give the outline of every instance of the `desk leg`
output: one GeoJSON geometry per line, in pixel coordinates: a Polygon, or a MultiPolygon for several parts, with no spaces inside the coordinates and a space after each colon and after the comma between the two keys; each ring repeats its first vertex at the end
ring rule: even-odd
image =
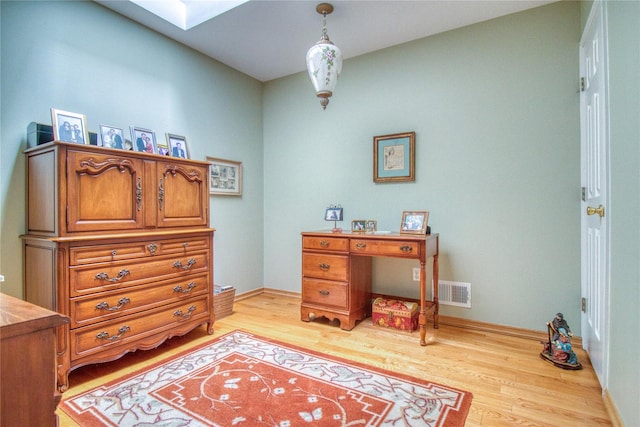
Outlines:
{"type": "Polygon", "coordinates": [[[420,346],[426,346],[426,326],[427,322],[426,313],[426,282],[425,261],[420,260],[420,312],[419,317],[420,339],[420,346]]]}
{"type": "Polygon", "coordinates": [[[439,328],[438,318],[439,320],[439,274],[438,255],[436,254],[433,258],[433,273],[434,293],[433,297],[434,309],[434,330],[439,328]]]}

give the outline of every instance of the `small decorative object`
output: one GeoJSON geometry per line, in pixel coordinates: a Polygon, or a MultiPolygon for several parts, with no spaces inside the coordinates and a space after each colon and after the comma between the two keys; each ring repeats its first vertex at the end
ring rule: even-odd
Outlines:
{"type": "Polygon", "coordinates": [[[366,223],[366,232],[369,233],[373,233],[377,231],[377,221],[373,220],[367,220],[366,223]]]}
{"type": "Polygon", "coordinates": [[[337,83],[338,78],[341,72],[342,64],[342,54],[340,49],[330,41],[326,28],[326,15],[333,13],[333,6],[328,3],[317,4],[316,11],[323,16],[323,27],[321,39],[309,49],[306,55],[306,61],[308,73],[320,102],[323,109],[327,106],[337,83]]]}
{"type": "Polygon", "coordinates": [[[210,170],[210,194],[223,195],[229,195],[240,196],[242,193],[242,163],[237,161],[228,160],[219,158],[207,157],[207,161],[211,163],[210,170]]]}
{"type": "Polygon", "coordinates": [[[354,220],[352,221],[351,230],[353,232],[365,232],[366,230],[366,221],[364,220],[354,220]]]}
{"type": "Polygon", "coordinates": [[[167,133],[166,136],[168,146],[170,151],[170,155],[174,157],[178,157],[187,159],[190,158],[186,137],[178,135],[167,133]]]}
{"type": "Polygon", "coordinates": [[[158,143],[157,146],[158,150],[158,154],[164,156],[169,156],[170,154],[170,150],[168,145],[166,144],[158,143]]]}
{"type": "Polygon", "coordinates": [[[133,145],[133,151],[143,152],[148,153],[157,153],[156,140],[155,132],[149,129],[131,126],[130,128],[133,145]]]}
{"type": "Polygon", "coordinates": [[[400,229],[400,233],[409,234],[426,234],[427,230],[427,226],[429,211],[404,211],[402,217],[401,225],[400,229]]]}
{"type": "Polygon", "coordinates": [[[548,342],[541,342],[544,346],[543,351],[539,354],[543,360],[547,361],[560,368],[570,370],[578,370],[582,369],[582,365],[578,362],[577,357],[572,348],[572,333],[562,313],[557,313],[552,322],[547,322],[548,334],[548,342]]]}
{"type": "Polygon", "coordinates": [[[406,182],[415,181],[415,132],[400,133],[373,137],[373,162],[374,182],[406,182]]]}
{"type": "Polygon", "coordinates": [[[214,287],[214,311],[215,319],[218,320],[229,315],[233,313],[233,308],[235,293],[236,291],[234,287],[230,286],[224,286],[215,284],[214,287]]]}
{"type": "Polygon", "coordinates": [[[333,233],[341,233],[342,229],[337,227],[337,221],[343,221],[343,208],[339,205],[330,205],[325,212],[325,221],[334,221],[334,226],[332,230],[333,233]]]}
{"type": "Polygon", "coordinates": [[[89,140],[85,115],[51,108],[53,134],[55,140],[83,144],[89,144],[89,140]]]}
{"type": "Polygon", "coordinates": [[[124,136],[123,129],[111,126],[104,125],[100,125],[100,133],[102,141],[102,146],[109,148],[125,149],[124,143],[125,139],[124,136]]]}
{"type": "Polygon", "coordinates": [[[411,332],[417,330],[418,326],[418,304],[414,302],[409,302],[393,299],[386,299],[382,297],[377,297],[372,304],[372,319],[373,325],[395,328],[399,330],[411,332]]]}

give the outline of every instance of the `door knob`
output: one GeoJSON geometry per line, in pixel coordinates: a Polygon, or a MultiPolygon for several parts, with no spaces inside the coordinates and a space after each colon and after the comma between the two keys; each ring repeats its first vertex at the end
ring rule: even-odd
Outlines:
{"type": "Polygon", "coordinates": [[[604,207],[601,205],[600,204],[598,208],[591,207],[587,207],[587,215],[591,215],[598,214],[600,218],[604,217],[604,207]]]}

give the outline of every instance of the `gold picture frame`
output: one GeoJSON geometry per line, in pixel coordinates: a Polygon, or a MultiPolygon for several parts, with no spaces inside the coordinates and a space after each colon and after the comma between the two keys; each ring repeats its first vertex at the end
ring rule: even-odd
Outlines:
{"type": "Polygon", "coordinates": [[[400,229],[400,234],[419,234],[421,235],[426,234],[427,230],[429,211],[404,211],[402,215],[402,219],[400,229]]]}
{"type": "Polygon", "coordinates": [[[373,141],[373,179],[375,183],[390,182],[408,182],[415,181],[415,132],[406,132],[379,136],[374,136],[373,141]]]}
{"type": "Polygon", "coordinates": [[[87,128],[87,123],[86,116],[82,114],[51,108],[52,126],[54,140],[82,144],[89,144],[89,136],[87,128]]]}
{"type": "Polygon", "coordinates": [[[366,232],[366,220],[362,220],[358,219],[359,220],[352,220],[351,225],[351,231],[354,232],[358,232],[362,233],[366,232]]]}

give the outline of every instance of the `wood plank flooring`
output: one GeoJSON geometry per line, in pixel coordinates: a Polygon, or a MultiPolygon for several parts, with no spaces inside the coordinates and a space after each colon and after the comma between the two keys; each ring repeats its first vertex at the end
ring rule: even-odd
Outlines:
{"type": "MultiPolygon", "coordinates": [[[[587,356],[580,348],[575,350],[584,369],[579,371],[568,371],[557,368],[541,360],[539,356],[542,346],[537,340],[520,338],[444,325],[435,331],[430,324],[427,333],[428,346],[420,347],[418,332],[410,333],[384,329],[372,325],[370,319],[361,322],[351,331],[340,330],[338,323],[320,319],[309,323],[300,321],[300,301],[298,297],[265,293],[235,302],[233,314],[216,322],[214,336],[207,335],[202,327],[185,336],[171,339],[155,350],[134,352],[114,362],[78,368],[70,374],[70,387],[63,397],[72,396],[147,365],[236,329],[240,329],[267,337],[375,366],[412,375],[472,392],[474,400],[465,426],[545,426],[611,426],[601,395],[601,389],[587,356]]],[[[78,426],[59,409],[60,427],[78,426]]]]}

